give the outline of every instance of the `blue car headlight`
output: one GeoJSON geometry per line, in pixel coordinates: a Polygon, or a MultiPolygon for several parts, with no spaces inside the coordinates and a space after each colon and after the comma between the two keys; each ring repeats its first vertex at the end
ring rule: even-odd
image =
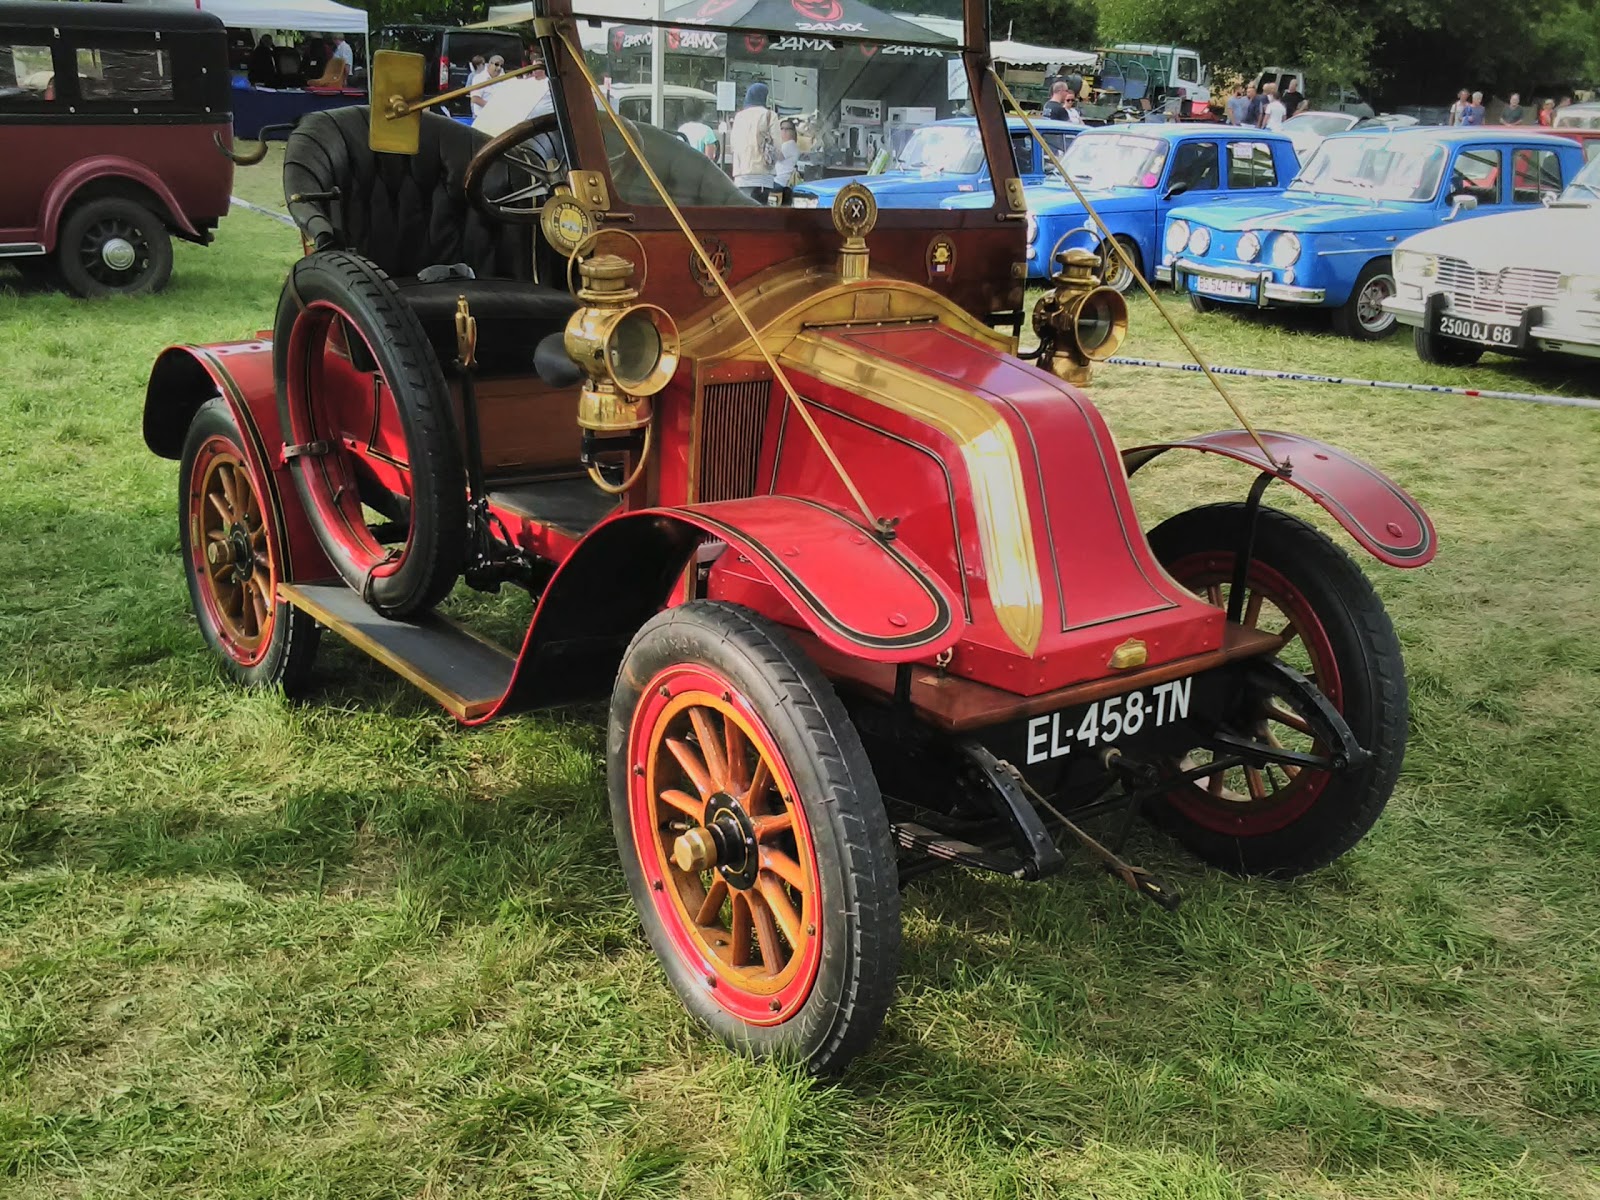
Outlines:
{"type": "Polygon", "coordinates": [[[1190,228],[1186,222],[1180,219],[1172,221],[1167,227],[1164,237],[1164,248],[1168,254],[1174,256],[1181,252],[1188,242],[1190,234],[1190,228]]]}
{"type": "Polygon", "coordinates": [[[1188,239],[1188,248],[1190,252],[1198,256],[1204,256],[1209,250],[1212,238],[1209,229],[1202,226],[1198,226],[1193,229],[1188,239]]]}
{"type": "Polygon", "coordinates": [[[1027,245],[1031,248],[1037,240],[1039,228],[1037,217],[1032,212],[1028,212],[1026,221],[1027,239],[1027,245]]]}
{"type": "Polygon", "coordinates": [[[1272,263],[1277,268],[1288,268],[1299,260],[1302,250],[1301,240],[1294,232],[1281,232],[1273,238],[1270,255],[1272,263]]]}
{"type": "Polygon", "coordinates": [[[1238,244],[1237,251],[1238,257],[1245,262],[1255,262],[1259,256],[1261,248],[1261,240],[1258,234],[1253,230],[1245,233],[1241,238],[1238,244]]]}

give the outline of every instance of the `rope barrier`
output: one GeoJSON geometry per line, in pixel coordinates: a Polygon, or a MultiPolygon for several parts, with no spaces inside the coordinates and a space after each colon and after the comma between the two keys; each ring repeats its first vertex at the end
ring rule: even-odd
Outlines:
{"type": "Polygon", "coordinates": [[[285,213],[281,213],[252,203],[235,196],[230,196],[230,200],[233,205],[255,212],[273,219],[291,227],[297,227],[293,219],[285,213]]]}
{"type": "MultiPolygon", "coordinates": [[[[1324,384],[1516,401],[1554,406],[1600,410],[1600,399],[1561,396],[1551,394],[1525,393],[1364,379],[1213,364],[1209,364],[1203,369],[1217,375],[1269,379],[1281,381],[1324,384]]],[[[1201,373],[1202,367],[1197,364],[1118,356],[1113,356],[1101,361],[1115,365],[1201,373]]]]}

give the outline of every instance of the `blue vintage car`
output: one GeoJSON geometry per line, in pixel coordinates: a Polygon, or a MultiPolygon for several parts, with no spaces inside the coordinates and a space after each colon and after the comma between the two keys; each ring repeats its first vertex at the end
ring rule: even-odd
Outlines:
{"type": "MultiPolygon", "coordinates": [[[[1292,143],[1286,136],[1257,129],[1208,124],[1139,124],[1096,128],[1074,141],[1062,163],[1115,238],[1146,274],[1160,261],[1161,233],[1166,212],[1177,203],[1225,198],[1246,192],[1253,197],[1279,194],[1294,177],[1298,167],[1292,143]]],[[[1028,210],[1028,272],[1031,279],[1050,275],[1055,252],[1077,247],[1101,252],[1106,284],[1124,292],[1134,280],[1102,243],[1105,236],[1088,218],[1082,203],[1064,181],[1052,173],[1041,183],[1024,189],[1028,210]]],[[[963,196],[945,202],[944,207],[987,207],[987,203],[963,196]]]]}
{"type": "Polygon", "coordinates": [[[1368,341],[1389,335],[1397,320],[1383,305],[1395,292],[1391,261],[1395,245],[1410,235],[1446,222],[1538,205],[1583,167],[1582,148],[1568,139],[1510,128],[1417,128],[1338,134],[1323,141],[1290,188],[1280,196],[1175,208],[1163,239],[1174,289],[1188,293],[1197,310],[1223,304],[1263,307],[1294,305],[1330,308],[1336,333],[1368,341]]]}
{"type": "MultiPolygon", "coordinates": [[[[828,207],[845,183],[860,182],[871,189],[881,208],[937,208],[946,197],[971,194],[986,208],[993,205],[993,192],[976,120],[959,116],[920,126],[910,136],[889,170],[875,175],[854,175],[805,182],[794,189],[794,207],[828,207]]],[[[1014,118],[1007,121],[1018,172],[1025,184],[1044,179],[1047,160],[1021,120],[1014,118]]],[[[1059,155],[1084,127],[1062,121],[1035,119],[1034,124],[1059,155]]]]}

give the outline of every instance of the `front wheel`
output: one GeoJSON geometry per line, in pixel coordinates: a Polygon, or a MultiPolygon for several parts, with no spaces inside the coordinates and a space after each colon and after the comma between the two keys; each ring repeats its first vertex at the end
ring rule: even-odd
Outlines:
{"type": "MultiPolygon", "coordinates": [[[[1354,846],[1378,819],[1393,789],[1404,754],[1408,714],[1407,687],[1401,650],[1389,618],[1365,574],[1338,546],[1302,520],[1270,508],[1260,509],[1242,614],[1243,624],[1279,635],[1278,659],[1307,677],[1338,711],[1370,758],[1364,765],[1340,771],[1273,765],[1227,769],[1172,790],[1150,809],[1151,818],[1208,863],[1234,872],[1290,877],[1327,865],[1354,846]]],[[[1150,544],[1167,571],[1182,585],[1218,607],[1227,607],[1237,551],[1244,533],[1245,507],[1238,503],[1196,508],[1168,519],[1150,533],[1150,544]]],[[[1327,755],[1308,722],[1264,692],[1246,699],[1238,733],[1309,754],[1327,755]]],[[[1205,765],[1207,751],[1197,751],[1176,765],[1186,770],[1205,765]]]]}
{"type": "Polygon", "coordinates": [[[1187,292],[1192,310],[1200,315],[1217,311],[1220,306],[1214,301],[1194,291],[1187,292]]]}
{"type": "Polygon", "coordinates": [[[1335,333],[1358,340],[1379,340],[1390,335],[1396,327],[1397,318],[1382,308],[1383,302],[1397,294],[1389,259],[1379,259],[1367,264],[1360,273],[1346,303],[1333,311],[1332,323],[1335,333]]]}
{"type": "Polygon", "coordinates": [[[641,629],[627,652],[612,695],[608,745],[610,802],[621,861],[648,937],[686,1008],[732,1048],[798,1061],[817,1073],[838,1071],[871,1041],[893,997],[900,945],[898,870],[882,800],[859,736],[823,674],[780,633],[738,607],[696,601],[658,614],[641,629]]]}
{"type": "Polygon", "coordinates": [[[1130,271],[1124,257],[1138,270],[1143,270],[1137,245],[1128,238],[1116,237],[1116,241],[1124,254],[1120,255],[1105,241],[1098,249],[1103,285],[1121,294],[1126,294],[1136,287],[1134,271],[1130,271]]]}
{"type": "Polygon", "coordinates": [[[278,509],[266,485],[251,467],[237,422],[226,402],[217,397],[202,405],[190,425],[180,460],[180,539],[192,606],[206,641],[237,680],[248,686],[281,686],[291,694],[305,684],[318,646],[319,630],[312,618],[276,596],[284,550],[274,521],[278,509]]]}
{"type": "Polygon", "coordinates": [[[1427,364],[1448,367],[1467,367],[1479,362],[1484,348],[1478,344],[1440,336],[1433,333],[1422,324],[1413,329],[1414,348],[1420,361],[1427,364]]]}

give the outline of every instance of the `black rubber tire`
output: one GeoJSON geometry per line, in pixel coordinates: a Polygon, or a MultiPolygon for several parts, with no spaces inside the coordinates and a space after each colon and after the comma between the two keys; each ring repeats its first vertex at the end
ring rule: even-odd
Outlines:
{"type": "Polygon", "coordinates": [[[1359,274],[1347,302],[1332,311],[1332,326],[1335,333],[1355,340],[1378,341],[1390,336],[1398,325],[1398,319],[1389,313],[1380,327],[1370,328],[1362,323],[1358,314],[1359,302],[1364,290],[1376,280],[1387,277],[1389,284],[1389,294],[1393,295],[1395,289],[1390,258],[1380,258],[1368,263],[1359,274]]]}
{"type": "MultiPolygon", "coordinates": [[[[1327,636],[1340,677],[1343,699],[1341,710],[1358,743],[1373,754],[1367,765],[1331,777],[1310,808],[1282,828],[1246,837],[1207,828],[1163,799],[1148,805],[1145,815],[1209,864],[1236,873],[1291,877],[1328,865],[1353,847],[1377,821],[1392,792],[1404,757],[1408,720],[1408,691],[1403,656],[1390,619],[1366,575],[1341,548],[1308,523],[1278,510],[1262,507],[1256,531],[1253,562],[1267,564],[1293,586],[1310,605],[1327,636]]],[[[1159,525],[1148,535],[1153,551],[1164,565],[1176,564],[1186,556],[1207,551],[1232,557],[1241,542],[1245,509],[1241,503],[1205,506],[1180,513],[1159,525]]]]}
{"type": "Polygon", "coordinates": [[[368,580],[368,569],[332,529],[317,500],[319,456],[309,455],[292,458],[290,467],[314,530],[335,570],[383,616],[399,620],[431,608],[451,591],[464,566],[468,521],[465,468],[455,429],[451,395],[435,353],[417,317],[388,276],[371,261],[346,251],[332,250],[308,255],[293,266],[281,298],[274,329],[274,363],[280,419],[286,440],[315,441],[321,434],[293,417],[287,383],[290,370],[304,370],[304,364],[289,363],[291,334],[303,307],[321,301],[339,307],[354,324],[395,399],[404,431],[411,474],[410,534],[397,568],[368,580]]]}
{"type": "Polygon", "coordinates": [[[1217,311],[1220,306],[1214,301],[1195,292],[1191,291],[1187,293],[1191,307],[1197,314],[1205,314],[1217,311]]]}
{"type": "MultiPolygon", "coordinates": [[[[313,618],[286,602],[278,602],[273,606],[271,631],[261,660],[247,667],[225,648],[216,622],[202,598],[202,586],[192,548],[192,515],[191,477],[196,458],[207,441],[218,436],[231,442],[239,459],[248,464],[243,435],[229,405],[218,396],[200,406],[190,424],[181,453],[178,491],[180,544],[191,603],[204,638],[232,676],[243,685],[254,688],[282,687],[290,695],[303,690],[310,676],[320,639],[320,630],[313,618]]],[[[281,531],[276,524],[278,506],[269,486],[252,473],[251,483],[260,501],[265,533],[265,550],[277,565],[286,561],[281,531]]]]}
{"type": "Polygon", "coordinates": [[[1464,367],[1476,364],[1484,353],[1484,347],[1478,344],[1435,335],[1423,326],[1415,326],[1413,330],[1413,344],[1418,357],[1423,363],[1445,367],[1464,367]]]}
{"type": "Polygon", "coordinates": [[[170,279],[173,263],[173,250],[170,236],[160,216],[140,203],[123,197],[107,196],[81,203],[70,210],[59,231],[55,258],[60,276],[67,289],[84,298],[154,293],[163,289],[170,279]],[[137,257],[133,267],[123,272],[100,272],[108,277],[98,277],[84,261],[85,253],[99,253],[94,248],[109,223],[134,231],[137,257]]]}
{"type": "Polygon", "coordinates": [[[642,627],[630,645],[615,684],[610,710],[608,768],[612,817],[622,865],[649,940],[686,1009],[730,1047],[753,1055],[799,1062],[815,1074],[835,1074],[872,1042],[894,997],[900,953],[900,901],[896,855],[877,782],[859,736],[825,675],[776,628],[734,605],[697,601],[661,612],[642,627]],[[823,925],[821,961],[810,994],[792,1018],[776,1026],[758,1026],[740,1021],[711,999],[705,982],[673,947],[651,899],[630,824],[629,731],[645,685],[667,666],[684,662],[709,665],[732,682],[770,730],[803,798],[819,869],[823,925]]]}
{"type": "MultiPolygon", "coordinates": [[[[1096,251],[1102,258],[1101,272],[1103,277],[1114,266],[1118,273],[1105,285],[1124,295],[1139,289],[1133,275],[1122,266],[1120,261],[1103,241],[1096,251]]],[[[1128,238],[1119,236],[1114,239],[1119,242],[1129,258],[1140,272],[1144,270],[1138,246],[1128,238]]]]}

